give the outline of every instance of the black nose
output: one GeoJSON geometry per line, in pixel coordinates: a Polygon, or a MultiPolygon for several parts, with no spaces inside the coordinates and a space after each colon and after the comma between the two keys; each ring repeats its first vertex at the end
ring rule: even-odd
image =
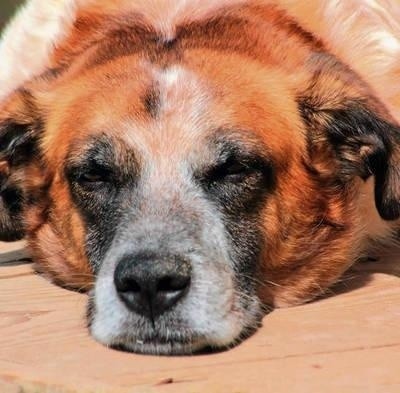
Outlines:
{"type": "Polygon", "coordinates": [[[191,267],[189,262],[185,259],[181,257],[168,255],[164,256],[159,255],[142,253],[130,256],[125,256],[117,265],[114,275],[114,281],[118,294],[121,299],[130,310],[147,317],[154,321],[154,319],[174,306],[177,302],[185,296],[189,289],[191,278],[191,267]]]}

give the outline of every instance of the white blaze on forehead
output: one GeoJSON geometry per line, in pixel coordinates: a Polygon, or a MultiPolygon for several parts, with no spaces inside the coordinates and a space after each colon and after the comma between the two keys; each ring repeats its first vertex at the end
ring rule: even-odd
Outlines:
{"type": "Polygon", "coordinates": [[[159,192],[163,195],[169,193],[173,194],[190,183],[192,165],[197,165],[207,158],[208,149],[205,140],[209,131],[215,128],[212,111],[213,104],[208,87],[197,75],[181,66],[172,66],[163,70],[157,68],[152,71],[152,84],[158,97],[158,107],[155,116],[146,116],[145,120],[138,120],[133,117],[123,124],[125,131],[121,133],[128,146],[134,150],[145,167],[146,179],[143,192],[153,195],[159,192]]]}
{"type": "Polygon", "coordinates": [[[157,71],[155,77],[159,85],[160,99],[160,111],[161,119],[167,120],[166,118],[173,115],[180,115],[182,120],[186,120],[195,123],[205,112],[205,108],[207,101],[206,89],[203,82],[200,81],[197,75],[181,66],[173,66],[162,71],[157,71]]]}
{"type": "MultiPolygon", "coordinates": [[[[142,151],[146,156],[150,146],[160,145],[165,153],[180,150],[183,155],[185,140],[191,140],[190,144],[193,145],[193,138],[210,129],[212,125],[211,100],[208,86],[205,81],[200,80],[198,76],[184,67],[175,65],[165,69],[153,68],[151,77],[154,87],[149,88],[154,88],[158,103],[157,113],[154,118],[139,122],[133,118],[123,125],[127,131],[124,136],[128,143],[142,151]],[[181,148],[175,149],[177,143],[181,144],[181,148]]],[[[147,69],[151,69],[151,64],[143,64],[147,69]]]]}

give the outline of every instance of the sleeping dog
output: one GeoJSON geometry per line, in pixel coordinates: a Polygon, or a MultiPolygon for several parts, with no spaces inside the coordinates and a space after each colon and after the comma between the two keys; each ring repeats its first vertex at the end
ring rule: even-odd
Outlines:
{"type": "Polygon", "coordinates": [[[46,2],[31,0],[7,29],[0,47],[1,68],[0,139],[0,233],[2,241],[26,238],[37,268],[61,286],[89,291],[88,324],[93,337],[106,345],[142,353],[189,354],[208,347],[226,348],[241,340],[258,326],[265,307],[297,305],[319,296],[374,245],[392,240],[400,213],[400,129],[397,123],[396,59],[400,59],[398,26],[392,16],[400,13],[396,2],[346,1],[346,5],[337,1],[197,0],[54,0],[46,2]]]}

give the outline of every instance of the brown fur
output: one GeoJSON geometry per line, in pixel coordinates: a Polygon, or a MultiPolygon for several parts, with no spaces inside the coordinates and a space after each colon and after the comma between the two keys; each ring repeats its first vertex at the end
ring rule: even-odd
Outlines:
{"type": "MultiPolygon", "coordinates": [[[[262,300],[276,305],[290,305],[309,300],[322,292],[338,278],[359,256],[365,234],[357,205],[360,183],[353,179],[344,186],[337,183],[338,165],[319,130],[330,120],[326,113],[313,114],[315,123],[315,148],[309,157],[307,132],[296,104],[301,95],[331,110],[343,108],[344,102],[360,101],[390,123],[391,117],[366,84],[347,67],[339,63],[326,52],[324,44],[276,7],[258,5],[228,7],[207,18],[185,22],[176,26],[174,39],[163,37],[144,16],[108,8],[116,2],[100,2],[96,8],[85,7],[80,11],[73,29],[53,54],[49,68],[45,74],[23,87],[35,98],[21,110],[21,91],[15,92],[1,108],[0,119],[17,118],[20,125],[30,122],[40,113],[45,122],[40,148],[45,175],[38,168],[37,162],[31,162],[26,168],[24,190],[46,188],[47,196],[38,204],[27,204],[24,213],[27,238],[37,264],[58,283],[77,288],[89,288],[93,280],[85,249],[85,224],[72,200],[62,170],[64,161],[73,146],[84,146],[84,140],[94,133],[106,132],[124,140],[121,120],[130,117],[144,124],[157,115],[157,101],[152,94],[151,74],[140,64],[143,60],[160,68],[181,63],[203,81],[212,81],[210,116],[228,125],[233,124],[252,131],[265,145],[277,169],[278,185],[262,212],[267,247],[263,252],[261,271],[264,284],[259,291],[262,300]]],[[[179,146],[181,134],[169,133],[170,144],[179,146]]],[[[159,154],[160,146],[154,141],[150,144],[154,155],[159,154]]],[[[204,139],[193,138],[188,142],[193,146],[204,143],[204,139]]]]}

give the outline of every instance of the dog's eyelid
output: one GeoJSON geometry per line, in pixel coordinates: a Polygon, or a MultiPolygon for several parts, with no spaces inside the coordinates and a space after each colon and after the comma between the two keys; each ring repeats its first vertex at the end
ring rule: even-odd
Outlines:
{"type": "Polygon", "coordinates": [[[104,182],[113,181],[116,177],[111,167],[103,164],[90,162],[86,162],[84,163],[71,165],[66,167],[65,172],[66,176],[70,181],[77,182],[93,181],[104,182]]]}
{"type": "Polygon", "coordinates": [[[100,179],[103,181],[107,181],[112,179],[113,177],[113,172],[110,167],[99,165],[92,166],[94,165],[92,165],[85,170],[85,168],[82,172],[81,176],[82,178],[93,179],[95,178],[100,179]]]}
{"type": "Polygon", "coordinates": [[[215,168],[219,168],[224,169],[230,172],[247,170],[252,168],[252,161],[250,157],[244,156],[230,155],[223,161],[218,163],[213,167],[215,168]]]}
{"type": "Polygon", "coordinates": [[[239,180],[258,173],[264,175],[270,172],[272,167],[270,161],[261,156],[246,154],[230,154],[225,156],[223,160],[210,165],[204,172],[203,177],[203,181],[210,183],[232,179],[239,180]]]}

